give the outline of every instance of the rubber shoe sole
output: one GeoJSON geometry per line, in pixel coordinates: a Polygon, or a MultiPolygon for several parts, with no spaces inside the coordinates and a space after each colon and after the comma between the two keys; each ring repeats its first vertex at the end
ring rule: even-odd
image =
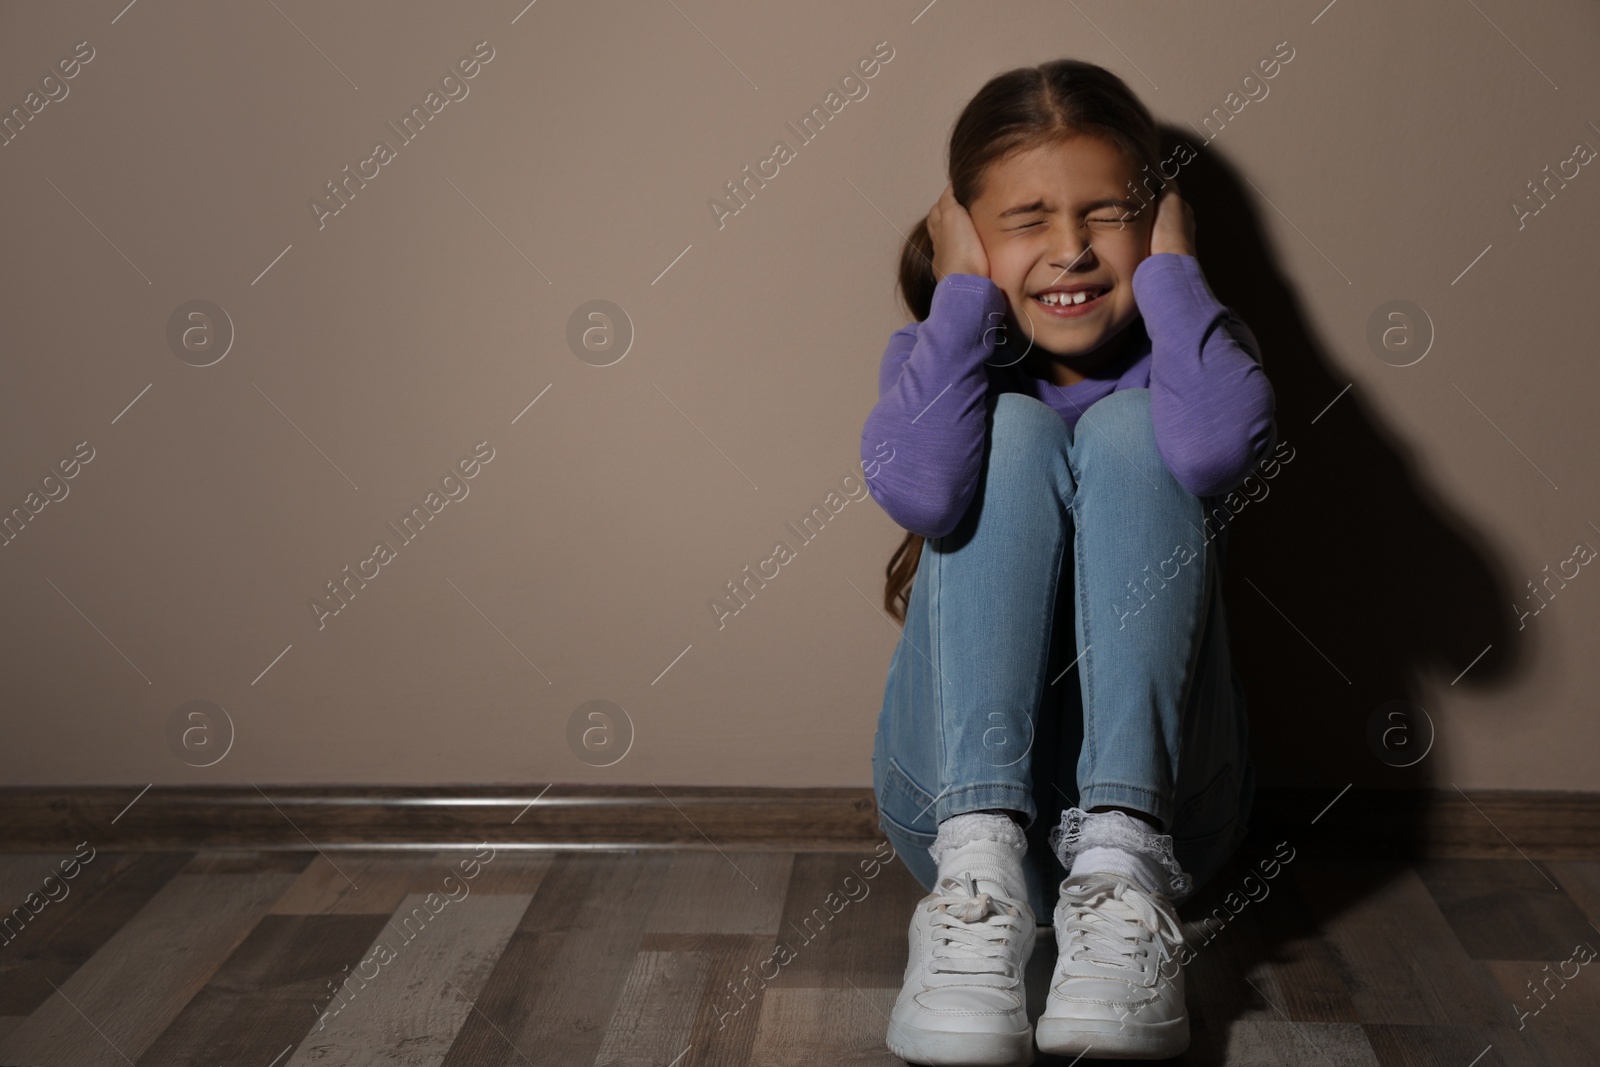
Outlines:
{"type": "Polygon", "coordinates": [[[1190,1045],[1189,1019],[1185,1017],[1155,1024],[1128,1024],[1126,1020],[1084,1020],[1039,1018],[1035,1030],[1039,1050],[1048,1054],[1072,1056],[1088,1053],[1092,1058],[1113,1059],[1163,1059],[1181,1055],[1190,1045]]]}
{"type": "Polygon", "coordinates": [[[886,1043],[889,1050],[908,1063],[938,1067],[1026,1067],[1034,1062],[1034,1039],[1030,1029],[1011,1034],[971,1033],[928,1030],[895,1022],[890,1027],[886,1043]]]}

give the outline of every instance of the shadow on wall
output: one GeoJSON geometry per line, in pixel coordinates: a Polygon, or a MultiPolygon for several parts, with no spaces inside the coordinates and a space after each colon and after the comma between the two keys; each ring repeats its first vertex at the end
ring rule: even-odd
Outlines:
{"type": "MultiPolygon", "coordinates": [[[[1193,924],[1183,959],[1196,1035],[1188,1058],[1202,1063],[1234,1046],[1233,1024],[1274,1004],[1248,978],[1266,964],[1297,975],[1302,1005],[1351,994],[1336,976],[1358,971],[1321,932],[1428,857],[1431,808],[1452,784],[1437,772],[1452,737],[1447,728],[1430,738],[1420,716],[1384,717],[1392,701],[1419,703],[1418,673],[1429,670],[1459,688],[1507,685],[1524,665],[1508,581],[1479,533],[1420,480],[1403,439],[1389,431],[1327,358],[1268,251],[1250,187],[1215,152],[1203,150],[1177,176],[1196,216],[1197,252],[1217,299],[1238,312],[1257,336],[1276,396],[1279,438],[1295,451],[1231,519],[1225,587],[1233,664],[1246,692],[1258,786],[1305,786],[1310,798],[1275,794],[1277,811],[1257,794],[1249,838],[1179,911],[1193,924]],[[1400,792],[1338,800],[1346,784],[1400,792]],[[1344,807],[1315,825],[1336,801],[1344,807]],[[1290,859],[1298,865],[1271,882],[1290,859]]],[[[1499,1009],[1491,982],[1472,971],[1444,977],[1474,1022],[1499,1009]]],[[[1044,938],[1029,973],[1048,974],[1055,961],[1053,939],[1044,938]]],[[[1340,347],[1364,352],[1366,323],[1340,347]]],[[[1163,128],[1164,140],[1193,142],[1191,131],[1163,128]]],[[[1070,607],[1055,623],[1058,632],[1070,632],[1070,607]]],[[[1424,708],[1436,728],[1446,725],[1437,708],[1424,708]]],[[[1384,373],[1415,373],[1414,369],[1383,366],[1384,373]]],[[[1038,745],[1054,746],[1042,725],[1038,745]]]]}
{"type": "MultiPolygon", "coordinates": [[[[1239,312],[1257,336],[1276,396],[1279,437],[1296,450],[1263,497],[1244,506],[1233,524],[1225,585],[1234,663],[1247,695],[1259,784],[1451,788],[1434,773],[1451,738],[1440,729],[1427,756],[1405,767],[1430,739],[1420,715],[1400,718],[1379,710],[1392,701],[1418,702],[1417,672],[1426,668],[1463,688],[1502,684],[1516,675],[1520,646],[1510,606],[1515,599],[1484,538],[1421,480],[1402,439],[1388,431],[1354,385],[1327,358],[1302,313],[1295,293],[1272,262],[1249,188],[1214,150],[1203,149],[1176,177],[1196,216],[1196,250],[1217,299],[1239,312]]],[[[1164,137],[1194,143],[1192,132],[1164,126],[1164,137]]],[[[1437,708],[1424,708],[1436,729],[1444,724],[1437,708]]],[[[1341,347],[1366,346],[1360,333],[1341,347]]],[[[1385,368],[1386,373],[1416,373],[1409,368],[1385,368]]]]}

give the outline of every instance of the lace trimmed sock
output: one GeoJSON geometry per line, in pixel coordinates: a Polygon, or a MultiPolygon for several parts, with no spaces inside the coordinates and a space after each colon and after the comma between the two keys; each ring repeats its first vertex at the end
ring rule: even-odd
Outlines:
{"type": "Polygon", "coordinates": [[[1174,857],[1171,835],[1157,833],[1144,823],[1120,811],[1089,813],[1076,807],[1063,810],[1061,823],[1050,832],[1049,841],[1063,867],[1072,875],[1104,871],[1120,874],[1135,881],[1151,893],[1157,893],[1171,900],[1189,895],[1192,880],[1174,857]]]}
{"type": "Polygon", "coordinates": [[[972,873],[976,879],[992,884],[983,888],[987,891],[998,889],[1010,899],[1027,900],[1028,896],[1022,862],[1028,847],[1023,830],[1009,815],[979,811],[951,816],[940,823],[935,842],[928,849],[938,868],[936,883],[962,872],[972,873]]]}

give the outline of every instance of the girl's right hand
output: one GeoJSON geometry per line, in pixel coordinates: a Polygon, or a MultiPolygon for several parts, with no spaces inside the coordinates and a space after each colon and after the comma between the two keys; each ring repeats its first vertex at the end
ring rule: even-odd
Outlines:
{"type": "Polygon", "coordinates": [[[938,201],[930,211],[927,220],[929,232],[934,248],[933,267],[937,282],[950,274],[959,273],[988,276],[988,263],[985,250],[969,213],[954,197],[952,186],[948,183],[938,201]]]}

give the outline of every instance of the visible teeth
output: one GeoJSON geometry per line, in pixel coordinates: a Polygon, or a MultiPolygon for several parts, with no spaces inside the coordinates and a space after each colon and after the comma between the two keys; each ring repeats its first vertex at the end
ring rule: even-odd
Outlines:
{"type": "Polygon", "coordinates": [[[1038,298],[1041,302],[1055,306],[1067,306],[1085,303],[1095,294],[1088,291],[1079,291],[1075,293],[1062,293],[1058,292],[1045,294],[1038,298]]]}

